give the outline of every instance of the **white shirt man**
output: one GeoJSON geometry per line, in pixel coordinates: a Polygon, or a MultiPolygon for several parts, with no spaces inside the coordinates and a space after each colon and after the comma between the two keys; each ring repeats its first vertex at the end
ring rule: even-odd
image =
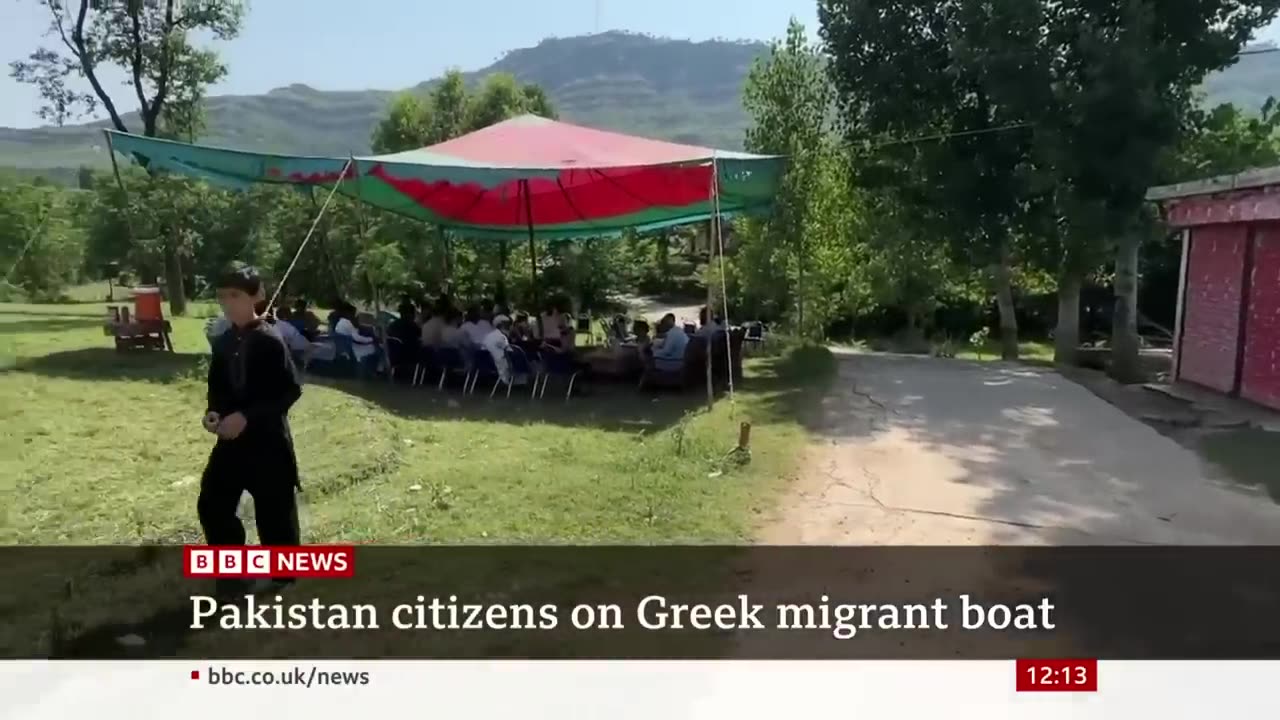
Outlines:
{"type": "Polygon", "coordinates": [[[480,344],[492,357],[501,379],[505,383],[510,383],[512,379],[510,368],[507,357],[507,351],[510,345],[507,333],[511,323],[511,319],[504,315],[499,315],[494,320],[494,325],[480,344]]]}
{"type": "Polygon", "coordinates": [[[360,361],[376,352],[375,339],[360,334],[354,324],[348,319],[344,317],[338,320],[333,329],[334,334],[346,336],[351,339],[356,360],[360,361]]]}
{"type": "Polygon", "coordinates": [[[446,325],[445,317],[441,314],[437,313],[432,316],[423,324],[421,336],[421,344],[425,347],[435,347],[445,345],[443,337],[446,325]]]}
{"type": "Polygon", "coordinates": [[[482,347],[486,339],[495,328],[488,320],[482,318],[474,322],[464,322],[461,328],[470,340],[471,344],[477,347],[482,347]]]}
{"type": "Polygon", "coordinates": [[[664,337],[653,344],[653,355],[656,367],[661,370],[680,370],[683,366],[684,355],[690,340],[682,327],[671,320],[665,318],[668,328],[664,337]]]}

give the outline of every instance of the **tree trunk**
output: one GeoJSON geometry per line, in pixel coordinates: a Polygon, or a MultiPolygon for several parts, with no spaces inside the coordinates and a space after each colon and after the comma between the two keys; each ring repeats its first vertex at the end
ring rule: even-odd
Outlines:
{"type": "Polygon", "coordinates": [[[658,257],[658,274],[664,283],[671,282],[671,241],[667,236],[667,232],[661,232],[654,235],[654,242],[657,243],[658,257]]]}
{"type": "Polygon", "coordinates": [[[1018,342],[1018,330],[1013,293],[1011,259],[1007,250],[1002,252],[1001,262],[995,267],[996,293],[999,318],[1002,360],[1017,360],[1019,355],[1018,342]]]}
{"type": "Polygon", "coordinates": [[[1112,332],[1110,366],[1110,374],[1116,380],[1127,383],[1141,382],[1142,376],[1139,360],[1139,339],[1137,327],[1137,302],[1138,290],[1137,283],[1139,244],[1136,236],[1128,235],[1118,239],[1116,255],[1114,284],[1115,300],[1112,318],[1112,332]]]}
{"type": "Polygon", "coordinates": [[[1080,300],[1082,281],[1079,273],[1072,271],[1065,271],[1059,282],[1057,297],[1058,301],[1057,322],[1055,330],[1054,355],[1055,364],[1063,366],[1075,366],[1077,359],[1077,351],[1080,340],[1080,300]]]}
{"type": "Polygon", "coordinates": [[[169,297],[170,311],[172,316],[184,316],[186,312],[185,286],[180,261],[176,251],[170,244],[166,244],[164,251],[164,262],[166,273],[166,284],[169,297]]]}

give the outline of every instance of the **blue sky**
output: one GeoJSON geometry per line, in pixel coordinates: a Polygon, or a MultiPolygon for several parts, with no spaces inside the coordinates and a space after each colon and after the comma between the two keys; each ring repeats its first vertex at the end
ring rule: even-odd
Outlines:
{"type": "MultiPolygon", "coordinates": [[[[488,65],[510,49],[532,46],[548,36],[571,36],[616,29],[698,40],[720,37],[734,39],[768,39],[781,35],[793,14],[815,32],[817,20],[815,0],[349,0],[252,0],[242,36],[219,47],[230,68],[229,77],[212,91],[216,94],[254,94],[298,82],[322,89],[400,89],[434,77],[454,65],[468,71],[488,65]]],[[[0,46],[6,66],[0,80],[0,126],[29,127],[41,124],[35,113],[38,97],[32,88],[17,83],[8,76],[7,62],[29,53],[46,40],[47,11],[33,0],[0,0],[0,46]]],[[[1273,24],[1265,36],[1280,40],[1280,28],[1273,24]]],[[[127,91],[118,102],[133,110],[127,91]]],[[[123,82],[123,76],[114,76],[107,87],[123,82]]]]}

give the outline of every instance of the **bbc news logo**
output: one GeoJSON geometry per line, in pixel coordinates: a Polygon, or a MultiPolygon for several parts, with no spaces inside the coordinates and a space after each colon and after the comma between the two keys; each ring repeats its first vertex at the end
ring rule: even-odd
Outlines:
{"type": "Polygon", "coordinates": [[[185,546],[184,551],[184,576],[190,578],[252,578],[257,577],[332,578],[352,577],[354,573],[354,548],[345,546],[248,547],[185,546]]]}

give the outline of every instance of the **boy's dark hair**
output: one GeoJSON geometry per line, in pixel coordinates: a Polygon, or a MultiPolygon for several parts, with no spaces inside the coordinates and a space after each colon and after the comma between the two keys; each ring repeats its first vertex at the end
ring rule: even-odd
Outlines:
{"type": "Polygon", "coordinates": [[[249,295],[256,295],[262,290],[262,280],[256,268],[241,262],[233,262],[219,275],[215,285],[215,289],[237,289],[249,295]]]}

